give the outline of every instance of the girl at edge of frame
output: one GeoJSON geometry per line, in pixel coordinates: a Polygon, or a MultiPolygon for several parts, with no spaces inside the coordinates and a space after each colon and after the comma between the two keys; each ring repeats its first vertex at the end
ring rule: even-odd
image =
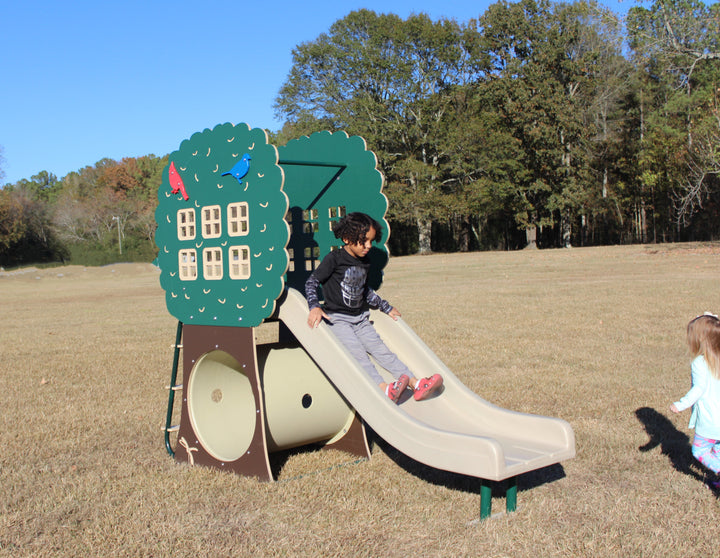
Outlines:
{"type": "MultiPolygon", "coordinates": [[[[695,433],[692,445],[692,455],[705,467],[717,475],[720,471],[720,318],[707,312],[690,321],[687,327],[687,341],[690,354],[693,359],[691,364],[692,386],[685,396],[670,405],[670,410],[675,413],[679,413],[688,408],[693,407],[688,428],[695,428],[695,433]]],[[[720,480],[709,481],[709,486],[715,490],[720,490],[720,480]]]]}

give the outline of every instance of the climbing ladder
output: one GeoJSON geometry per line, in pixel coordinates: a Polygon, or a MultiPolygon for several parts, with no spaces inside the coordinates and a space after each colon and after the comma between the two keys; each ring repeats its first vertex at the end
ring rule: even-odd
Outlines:
{"type": "Polygon", "coordinates": [[[174,457],[175,453],[170,441],[170,434],[179,431],[179,425],[172,425],[172,421],[174,406],[175,392],[183,390],[183,384],[177,385],[177,376],[180,352],[182,348],[181,340],[182,336],[183,323],[178,320],[175,343],[173,346],[174,354],[170,383],[167,387],[168,391],[168,402],[166,420],[164,428],[165,447],[170,456],[174,457]]]}

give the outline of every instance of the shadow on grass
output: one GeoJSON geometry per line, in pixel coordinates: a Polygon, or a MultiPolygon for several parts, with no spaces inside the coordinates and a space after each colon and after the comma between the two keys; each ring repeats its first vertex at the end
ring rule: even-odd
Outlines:
{"type": "MultiPolygon", "coordinates": [[[[476,477],[445,471],[428,466],[409,457],[398,450],[384,440],[366,425],[366,433],[370,447],[376,446],[388,456],[395,464],[419,479],[432,484],[463,492],[481,495],[481,481],[476,477]]],[[[270,454],[270,464],[273,478],[277,480],[290,481],[297,478],[315,474],[340,467],[351,466],[365,460],[365,458],[352,459],[317,471],[308,471],[299,475],[284,476],[282,470],[289,460],[294,456],[322,451],[322,444],[312,444],[275,452],[270,454]]],[[[565,478],[564,468],[558,463],[550,466],[531,471],[518,476],[518,491],[529,490],[536,487],[565,478]]],[[[505,497],[506,483],[502,481],[490,483],[493,497],[505,497]]]]}
{"type": "Polygon", "coordinates": [[[269,454],[269,462],[272,476],[274,480],[286,482],[300,478],[319,474],[345,467],[356,465],[368,459],[354,455],[335,448],[330,447],[326,448],[321,442],[316,444],[310,444],[273,452],[269,454]],[[297,456],[324,452],[328,450],[336,451],[338,455],[345,456],[345,459],[334,458],[336,462],[328,465],[321,465],[316,469],[310,468],[302,472],[294,474],[284,471],[285,465],[293,458],[297,456]]]}
{"type": "Polygon", "coordinates": [[[646,407],[641,407],[634,412],[650,438],[648,442],[637,449],[641,452],[648,452],[659,446],[662,454],[667,456],[674,469],[695,479],[704,483],[706,475],[704,469],[698,470],[700,466],[693,457],[690,438],[687,434],[680,432],[668,418],[654,409],[646,407]]]}
{"type": "MultiPolygon", "coordinates": [[[[400,467],[416,477],[426,482],[454,490],[481,495],[481,480],[475,477],[433,468],[417,461],[404,454],[385,441],[371,429],[367,428],[369,442],[376,445],[392,460],[400,467]]],[[[565,478],[564,468],[558,463],[550,466],[528,472],[518,476],[518,491],[528,490],[544,484],[565,478]]],[[[506,488],[505,482],[490,482],[493,497],[504,497],[506,488]]]]}

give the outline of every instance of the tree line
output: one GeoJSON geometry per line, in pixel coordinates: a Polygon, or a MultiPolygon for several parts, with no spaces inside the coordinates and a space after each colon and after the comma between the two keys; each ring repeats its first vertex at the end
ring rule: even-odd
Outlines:
{"type": "Polygon", "coordinates": [[[126,158],[121,161],[104,159],[91,166],[70,173],[61,180],[47,171],[5,186],[0,192],[0,266],[14,266],[32,263],[60,261],[88,265],[101,265],[117,261],[152,261],[156,255],[154,237],[156,225],[154,215],[162,172],[168,161],[168,156],[160,157],[150,155],[139,158],[126,158]]]}
{"type": "MultiPolygon", "coordinates": [[[[271,136],[276,145],[318,130],[343,130],[365,138],[386,178],[392,253],[591,245],[717,239],[720,232],[720,7],[695,0],[657,0],[647,7],[634,6],[623,19],[594,2],[555,3],[543,0],[494,3],[480,17],[466,22],[415,15],[406,18],[364,10],[353,11],[315,39],[293,49],[293,65],[273,105],[285,126],[271,136]]],[[[150,156],[138,159],[105,160],[62,179],[43,173],[0,190],[0,264],[4,254],[25,257],[31,245],[75,260],[82,253],[110,254],[124,239],[126,254],[141,257],[153,252],[155,194],[167,158],[150,156]]]]}

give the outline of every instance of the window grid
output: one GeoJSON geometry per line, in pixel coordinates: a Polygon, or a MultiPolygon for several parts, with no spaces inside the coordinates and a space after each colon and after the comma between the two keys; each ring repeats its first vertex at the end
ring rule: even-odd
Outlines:
{"type": "Polygon", "coordinates": [[[288,266],[288,272],[293,272],[295,271],[294,250],[293,248],[289,248],[287,249],[289,261],[288,266]]]}
{"type": "Polygon", "coordinates": [[[202,233],[204,238],[218,238],[221,234],[221,209],[219,204],[214,206],[207,206],[202,208],[202,233]]]}
{"type": "Polygon", "coordinates": [[[195,224],[195,210],[191,208],[189,209],[182,209],[177,212],[177,232],[179,240],[190,240],[194,239],[196,235],[195,224]]]}
{"type": "Polygon", "coordinates": [[[246,236],[249,232],[248,206],[247,202],[230,203],[227,208],[228,232],[229,236],[246,236]]]}
{"type": "Polygon", "coordinates": [[[310,234],[319,231],[319,224],[318,220],[319,214],[317,209],[303,210],[303,233],[310,234]]]}
{"type": "Polygon", "coordinates": [[[338,206],[336,207],[332,207],[328,208],[329,225],[329,229],[332,231],[335,224],[342,218],[346,215],[346,206],[338,206]]]}
{"type": "Polygon", "coordinates": [[[197,279],[197,258],[195,249],[185,249],[179,251],[178,255],[179,263],[179,276],[180,280],[185,281],[193,280],[197,279]]]}
{"type": "Polygon", "coordinates": [[[223,276],[223,263],[222,248],[207,248],[203,250],[203,277],[207,280],[220,280],[223,276]]]}
{"type": "Polygon", "coordinates": [[[237,279],[241,280],[250,278],[250,250],[248,246],[231,246],[229,249],[229,273],[231,279],[237,279]]]}
{"type": "Polygon", "coordinates": [[[316,263],[320,256],[320,249],[318,245],[313,247],[305,247],[304,252],[305,267],[306,271],[313,271],[316,267],[316,263]]]}

